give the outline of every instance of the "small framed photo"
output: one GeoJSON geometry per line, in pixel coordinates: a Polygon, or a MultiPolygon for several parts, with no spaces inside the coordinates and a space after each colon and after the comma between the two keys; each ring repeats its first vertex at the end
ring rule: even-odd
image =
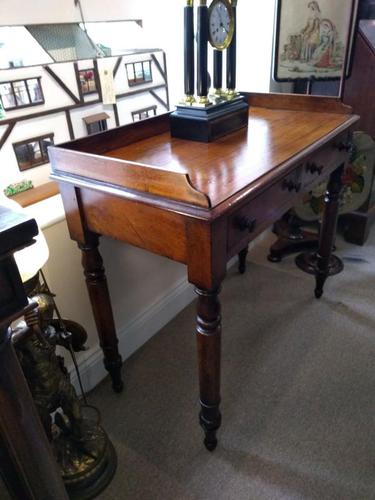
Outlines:
{"type": "Polygon", "coordinates": [[[93,93],[98,91],[97,90],[96,73],[94,68],[90,68],[86,69],[78,70],[79,80],[80,84],[80,88],[82,95],[85,95],[93,93]]]}
{"type": "Polygon", "coordinates": [[[276,29],[274,39],[274,57],[273,76],[276,81],[313,80],[330,80],[342,78],[344,64],[346,63],[346,74],[350,65],[350,58],[357,16],[358,0],[278,0],[277,7],[276,29]]]}

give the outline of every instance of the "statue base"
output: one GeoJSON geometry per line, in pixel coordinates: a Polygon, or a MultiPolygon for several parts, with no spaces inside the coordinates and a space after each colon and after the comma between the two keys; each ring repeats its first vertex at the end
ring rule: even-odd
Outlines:
{"type": "Polygon", "coordinates": [[[230,133],[248,126],[248,104],[247,99],[240,95],[228,101],[225,101],[205,107],[178,105],[176,110],[170,116],[170,124],[172,137],[202,142],[210,142],[230,133]]]}
{"type": "Polygon", "coordinates": [[[71,500],[86,500],[93,499],[108,486],[115,473],[117,465],[117,458],[115,450],[111,442],[103,429],[98,425],[84,421],[84,430],[82,439],[76,440],[70,435],[61,434],[54,442],[54,446],[64,483],[71,500]]]}

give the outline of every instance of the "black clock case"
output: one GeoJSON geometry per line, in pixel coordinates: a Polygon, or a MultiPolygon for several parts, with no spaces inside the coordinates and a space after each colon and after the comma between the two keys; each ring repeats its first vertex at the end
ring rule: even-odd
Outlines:
{"type": "Polygon", "coordinates": [[[172,137],[203,142],[211,142],[236,130],[247,127],[248,123],[248,104],[247,99],[243,96],[239,95],[231,100],[212,105],[205,108],[190,106],[179,105],[176,110],[170,116],[171,133],[172,137]]]}

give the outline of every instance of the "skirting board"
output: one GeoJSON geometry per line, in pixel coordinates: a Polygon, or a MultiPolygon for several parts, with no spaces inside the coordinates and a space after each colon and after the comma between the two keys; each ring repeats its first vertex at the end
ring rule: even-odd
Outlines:
{"type": "MultiPolygon", "coordinates": [[[[185,278],[168,290],[159,300],[151,304],[140,314],[130,320],[130,321],[118,328],[119,351],[124,361],[129,357],[163,327],[176,316],[179,312],[192,302],[195,297],[194,288],[185,278]]],[[[79,367],[82,381],[85,391],[89,391],[105,378],[108,374],[104,367],[103,360],[103,354],[98,344],[85,359],[84,354],[79,362],[79,367]]],[[[76,372],[70,367],[71,380],[79,395],[80,393],[76,372]]],[[[124,380],[126,384],[126,373],[124,373],[124,380]]]]}
{"type": "MultiPolygon", "coordinates": [[[[148,306],[142,313],[129,320],[126,324],[122,325],[118,328],[119,350],[124,361],[129,357],[181,311],[195,299],[194,287],[189,283],[185,277],[174,286],[165,292],[161,298],[148,306]]],[[[98,344],[90,350],[86,357],[82,354],[79,360],[79,368],[84,389],[87,392],[91,390],[105,378],[108,374],[104,368],[103,359],[103,354],[98,344]]],[[[74,368],[67,363],[71,378],[71,381],[76,389],[78,394],[80,394],[78,379],[74,368]]],[[[269,235],[270,230],[266,230],[249,245],[249,250],[259,242],[269,235]]],[[[228,263],[227,268],[237,264],[237,257],[233,257],[228,263]]],[[[192,332],[195,326],[193,317],[192,319],[192,332]]],[[[124,381],[126,384],[126,372],[124,372],[124,381]]]]}

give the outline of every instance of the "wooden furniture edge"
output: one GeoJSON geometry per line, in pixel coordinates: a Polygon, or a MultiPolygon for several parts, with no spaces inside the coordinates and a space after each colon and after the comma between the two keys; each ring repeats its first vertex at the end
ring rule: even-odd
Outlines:
{"type": "Polygon", "coordinates": [[[15,201],[19,204],[24,208],[36,203],[42,201],[58,194],[59,194],[59,187],[57,183],[53,181],[50,181],[38,186],[31,189],[17,194],[9,198],[15,201]]]}
{"type": "Polygon", "coordinates": [[[191,182],[187,172],[173,172],[156,167],[105,156],[97,155],[50,146],[49,152],[54,179],[58,180],[60,174],[78,179],[86,179],[126,189],[130,191],[160,196],[164,198],[204,208],[211,208],[211,202],[207,195],[196,189],[191,182]]]}
{"type": "Polygon", "coordinates": [[[65,149],[63,150],[84,151],[90,150],[91,153],[98,154],[104,154],[111,150],[127,146],[135,142],[155,136],[169,131],[169,112],[167,112],[144,120],[119,126],[102,132],[59,144],[58,147],[65,149]],[[101,140],[105,135],[105,141],[101,140]]]}
{"type": "MultiPolygon", "coordinates": [[[[373,41],[368,36],[368,32],[363,25],[362,27],[360,22],[358,33],[369,48],[371,52],[375,54],[375,45],[373,41]]],[[[375,30],[375,21],[372,20],[371,25],[375,30]]],[[[366,20],[369,21],[371,20],[366,20]]]]}
{"type": "Polygon", "coordinates": [[[339,97],[314,96],[282,93],[253,93],[243,92],[242,94],[247,97],[250,107],[259,107],[273,109],[280,109],[298,111],[321,112],[341,114],[352,114],[352,109],[350,106],[343,104],[339,97]]]}
{"type": "Polygon", "coordinates": [[[296,162],[302,162],[312,154],[315,150],[320,148],[342,133],[349,129],[360,119],[359,115],[351,114],[346,122],[337,127],[323,138],[318,140],[313,144],[302,150],[283,163],[278,166],[277,175],[274,171],[268,172],[263,176],[257,179],[257,181],[234,194],[233,196],[223,201],[212,209],[212,216],[214,217],[218,215],[224,210],[236,207],[245,200],[249,200],[259,195],[263,190],[263,186],[267,183],[271,182],[276,182],[290,171],[296,162]]]}

